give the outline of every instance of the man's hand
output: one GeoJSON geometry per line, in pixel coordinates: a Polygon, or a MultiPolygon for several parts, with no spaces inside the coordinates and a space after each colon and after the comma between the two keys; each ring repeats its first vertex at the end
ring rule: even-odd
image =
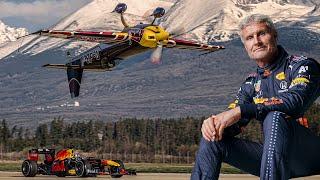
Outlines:
{"type": "Polygon", "coordinates": [[[235,123],[240,119],[241,115],[240,107],[236,107],[236,108],[214,115],[203,121],[202,128],[201,127],[202,134],[205,139],[209,141],[217,141],[222,139],[222,136],[225,128],[230,126],[235,123]]]}
{"type": "Polygon", "coordinates": [[[208,141],[214,140],[214,137],[215,139],[217,132],[216,134],[216,130],[214,126],[214,120],[215,116],[212,116],[203,121],[202,128],[201,127],[202,134],[205,140],[206,139],[208,141]]]}
{"type": "Polygon", "coordinates": [[[217,140],[221,140],[222,138],[223,133],[225,128],[230,126],[235,123],[240,119],[241,115],[240,107],[235,107],[237,108],[231,109],[229,110],[216,115],[213,121],[214,122],[214,126],[216,130],[216,137],[213,139],[217,140]]]}

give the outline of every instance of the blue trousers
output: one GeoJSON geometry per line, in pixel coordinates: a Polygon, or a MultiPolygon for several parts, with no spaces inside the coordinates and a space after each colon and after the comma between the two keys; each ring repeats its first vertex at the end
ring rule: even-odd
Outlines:
{"type": "Polygon", "coordinates": [[[268,113],[263,122],[263,133],[264,137],[263,144],[237,138],[238,137],[225,137],[220,141],[209,142],[202,137],[191,177],[192,180],[204,180],[208,179],[213,180],[218,179],[222,162],[227,163],[244,171],[257,176],[264,180],[270,179],[275,180],[286,180],[290,178],[307,176],[311,175],[320,174],[320,138],[314,134],[308,129],[299,124],[297,121],[291,119],[287,119],[285,114],[280,112],[275,111],[268,113]]]}

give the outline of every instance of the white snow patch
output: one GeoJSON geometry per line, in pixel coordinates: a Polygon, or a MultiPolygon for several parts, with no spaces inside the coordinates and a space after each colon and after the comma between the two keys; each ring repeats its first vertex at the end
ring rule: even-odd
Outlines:
{"type": "Polygon", "coordinates": [[[0,19],[0,44],[11,41],[16,41],[18,37],[20,37],[28,34],[28,32],[26,28],[16,28],[10,27],[7,25],[5,25],[0,19]]]}

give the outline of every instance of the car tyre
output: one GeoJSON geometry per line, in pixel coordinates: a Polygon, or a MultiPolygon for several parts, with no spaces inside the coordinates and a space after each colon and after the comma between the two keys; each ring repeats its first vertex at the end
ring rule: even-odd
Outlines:
{"type": "Polygon", "coordinates": [[[27,177],[32,177],[36,176],[36,175],[38,172],[38,167],[36,161],[25,160],[22,164],[22,165],[21,169],[24,176],[27,177]]]}
{"type": "Polygon", "coordinates": [[[75,167],[76,175],[79,177],[85,177],[89,176],[89,172],[87,172],[91,169],[91,165],[88,161],[84,160],[80,160],[82,161],[78,161],[75,163],[75,167]]]}

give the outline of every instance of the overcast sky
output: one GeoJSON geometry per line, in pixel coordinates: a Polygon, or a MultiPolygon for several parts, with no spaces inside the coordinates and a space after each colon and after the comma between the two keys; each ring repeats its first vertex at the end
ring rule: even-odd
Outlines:
{"type": "Polygon", "coordinates": [[[93,0],[0,0],[0,20],[6,24],[13,27],[23,27],[27,28],[29,32],[32,32],[41,29],[48,28],[56,23],[64,17],[80,8],[93,0]]]}

